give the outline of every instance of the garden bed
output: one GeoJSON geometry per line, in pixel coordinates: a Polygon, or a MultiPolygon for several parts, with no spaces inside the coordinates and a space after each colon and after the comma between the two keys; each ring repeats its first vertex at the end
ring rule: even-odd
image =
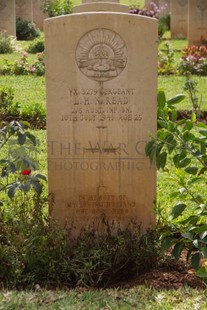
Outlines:
{"type": "Polygon", "coordinates": [[[145,285],[149,287],[162,290],[177,289],[187,286],[196,289],[205,289],[206,287],[205,283],[201,279],[196,276],[194,271],[190,265],[186,261],[185,257],[186,253],[183,254],[178,262],[171,260],[168,265],[169,266],[154,269],[154,268],[141,275],[137,278],[132,281],[130,281],[119,283],[119,286],[126,288],[133,287],[139,285],[145,285]]]}

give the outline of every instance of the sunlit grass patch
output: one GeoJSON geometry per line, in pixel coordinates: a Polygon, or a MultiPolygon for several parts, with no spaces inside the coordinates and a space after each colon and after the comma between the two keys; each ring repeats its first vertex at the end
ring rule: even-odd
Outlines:
{"type": "Polygon", "coordinates": [[[55,310],[59,309],[64,310],[82,310],[111,309],[116,310],[120,309],[127,310],[135,309],[154,310],[198,310],[206,310],[207,304],[206,296],[204,291],[200,291],[186,287],[178,290],[171,290],[167,291],[163,290],[157,290],[141,286],[123,289],[119,288],[103,290],[87,290],[83,289],[67,290],[43,290],[37,283],[36,287],[37,291],[23,291],[19,292],[15,291],[2,291],[0,294],[0,309],[26,309],[31,310],[48,309],[55,310]]]}

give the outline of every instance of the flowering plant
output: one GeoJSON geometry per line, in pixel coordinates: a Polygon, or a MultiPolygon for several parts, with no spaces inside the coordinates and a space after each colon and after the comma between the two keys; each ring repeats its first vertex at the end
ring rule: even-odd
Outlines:
{"type": "Polygon", "coordinates": [[[44,52],[40,53],[37,54],[37,59],[33,64],[29,64],[28,59],[28,54],[24,51],[21,58],[16,60],[13,62],[9,62],[7,58],[5,61],[4,66],[2,72],[4,74],[24,75],[33,74],[40,76],[44,75],[45,71],[44,56],[44,52]]]}
{"type": "MultiPolygon", "coordinates": [[[[31,169],[36,169],[36,164],[31,160],[29,156],[25,156],[25,154],[20,154],[17,152],[18,146],[22,146],[28,143],[34,146],[36,145],[36,139],[26,128],[29,124],[25,122],[12,121],[11,123],[5,122],[0,122],[0,150],[3,150],[12,140],[13,149],[15,150],[10,149],[8,158],[4,158],[0,157],[0,166],[1,170],[0,175],[0,193],[6,191],[11,199],[13,198],[15,194],[18,190],[27,193],[30,189],[34,190],[36,194],[40,195],[42,191],[42,185],[41,180],[46,180],[45,176],[38,173],[31,175],[31,169]]],[[[3,203],[3,201],[0,201],[0,207],[3,203]]]]}
{"type": "Polygon", "coordinates": [[[175,62],[174,53],[171,44],[170,45],[169,41],[165,41],[164,45],[164,49],[158,53],[158,74],[163,74],[161,75],[168,74],[166,75],[174,74],[176,73],[175,62]]]}
{"type": "Polygon", "coordinates": [[[189,72],[193,74],[203,75],[207,75],[207,49],[205,45],[199,46],[194,45],[190,47],[185,47],[182,52],[183,55],[181,59],[180,58],[179,72],[182,74],[189,72]]]}
{"type": "Polygon", "coordinates": [[[160,10],[156,3],[152,2],[150,3],[150,7],[149,9],[145,8],[141,9],[137,8],[132,8],[129,13],[134,14],[136,14],[144,16],[158,18],[158,14],[160,13],[160,10]]]}
{"type": "Polygon", "coordinates": [[[23,175],[30,175],[31,174],[31,170],[22,170],[21,173],[23,175]]]}
{"type": "Polygon", "coordinates": [[[149,8],[144,7],[143,9],[138,8],[134,8],[130,9],[130,13],[135,14],[141,15],[144,16],[157,18],[159,17],[159,13],[160,13],[166,10],[167,6],[167,4],[165,4],[159,8],[157,4],[154,2],[150,2],[149,8]]]}
{"type": "Polygon", "coordinates": [[[166,16],[163,16],[159,18],[160,13],[165,10],[166,10],[167,6],[167,4],[164,5],[159,8],[157,4],[153,2],[151,2],[149,7],[147,8],[139,9],[141,8],[132,8],[128,13],[140,15],[153,18],[159,19],[158,28],[158,33],[160,38],[162,37],[165,32],[166,31],[168,30],[168,26],[166,18],[166,16]]]}

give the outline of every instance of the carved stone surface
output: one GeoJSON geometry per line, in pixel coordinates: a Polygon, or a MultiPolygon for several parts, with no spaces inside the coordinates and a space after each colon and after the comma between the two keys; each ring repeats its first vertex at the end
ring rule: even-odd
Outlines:
{"type": "Polygon", "coordinates": [[[191,45],[196,44],[202,39],[206,40],[207,38],[207,3],[206,1],[192,0],[190,1],[189,2],[189,14],[188,35],[188,44],[191,45]]]}
{"type": "Polygon", "coordinates": [[[207,1],[205,0],[198,0],[197,7],[199,10],[203,11],[207,10],[207,1]]]}
{"type": "Polygon", "coordinates": [[[16,29],[15,10],[15,0],[0,0],[0,32],[4,32],[6,35],[11,36],[16,36],[16,29]]]}
{"type": "Polygon", "coordinates": [[[82,3],[95,3],[102,2],[102,3],[106,2],[119,3],[119,0],[106,0],[108,1],[104,0],[82,0],[82,3]]]}
{"type": "Polygon", "coordinates": [[[7,7],[6,0],[0,0],[0,11],[5,9],[7,7]]]}
{"type": "Polygon", "coordinates": [[[150,134],[156,135],[157,47],[157,20],[134,15],[106,12],[75,14],[45,20],[47,110],[48,168],[48,178],[51,216],[67,227],[75,226],[77,235],[83,226],[93,226],[100,231],[104,231],[103,218],[116,227],[126,227],[133,220],[140,224],[144,231],[155,224],[155,215],[152,210],[156,192],[156,169],[145,155],[145,146],[150,134]]]}
{"type": "Polygon", "coordinates": [[[188,0],[179,0],[178,3],[181,7],[183,7],[187,5],[188,4],[188,0]]]}
{"type": "Polygon", "coordinates": [[[44,19],[48,18],[48,15],[43,13],[42,8],[41,10],[42,3],[43,5],[43,0],[33,0],[33,21],[37,27],[38,28],[42,31],[43,31],[43,27],[44,19]]]}
{"type": "Polygon", "coordinates": [[[16,0],[16,17],[20,17],[24,19],[33,21],[33,13],[32,0],[16,0]]]}
{"type": "Polygon", "coordinates": [[[26,0],[16,0],[16,5],[20,7],[24,7],[22,6],[26,5],[26,0]]]}
{"type": "Polygon", "coordinates": [[[76,61],[79,68],[84,75],[93,80],[101,82],[106,81],[112,79],[116,77],[122,72],[126,65],[127,61],[127,53],[126,46],[124,42],[118,34],[108,29],[102,29],[93,30],[84,35],[80,40],[77,46],[76,53],[76,61]]]}
{"type": "Polygon", "coordinates": [[[175,0],[171,1],[171,37],[174,38],[185,38],[187,37],[188,17],[188,0],[175,0]]]}
{"type": "Polygon", "coordinates": [[[98,12],[100,11],[105,12],[103,11],[112,12],[119,12],[128,13],[129,11],[129,6],[127,5],[111,2],[108,2],[92,2],[86,3],[79,5],[73,7],[72,11],[73,13],[90,12],[98,12]]]}

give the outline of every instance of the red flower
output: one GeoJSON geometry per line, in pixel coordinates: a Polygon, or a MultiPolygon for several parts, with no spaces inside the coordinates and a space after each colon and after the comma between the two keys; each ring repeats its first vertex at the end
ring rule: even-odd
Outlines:
{"type": "Polygon", "coordinates": [[[22,173],[20,174],[25,175],[30,175],[31,174],[31,170],[24,170],[20,172],[22,173]]]}

